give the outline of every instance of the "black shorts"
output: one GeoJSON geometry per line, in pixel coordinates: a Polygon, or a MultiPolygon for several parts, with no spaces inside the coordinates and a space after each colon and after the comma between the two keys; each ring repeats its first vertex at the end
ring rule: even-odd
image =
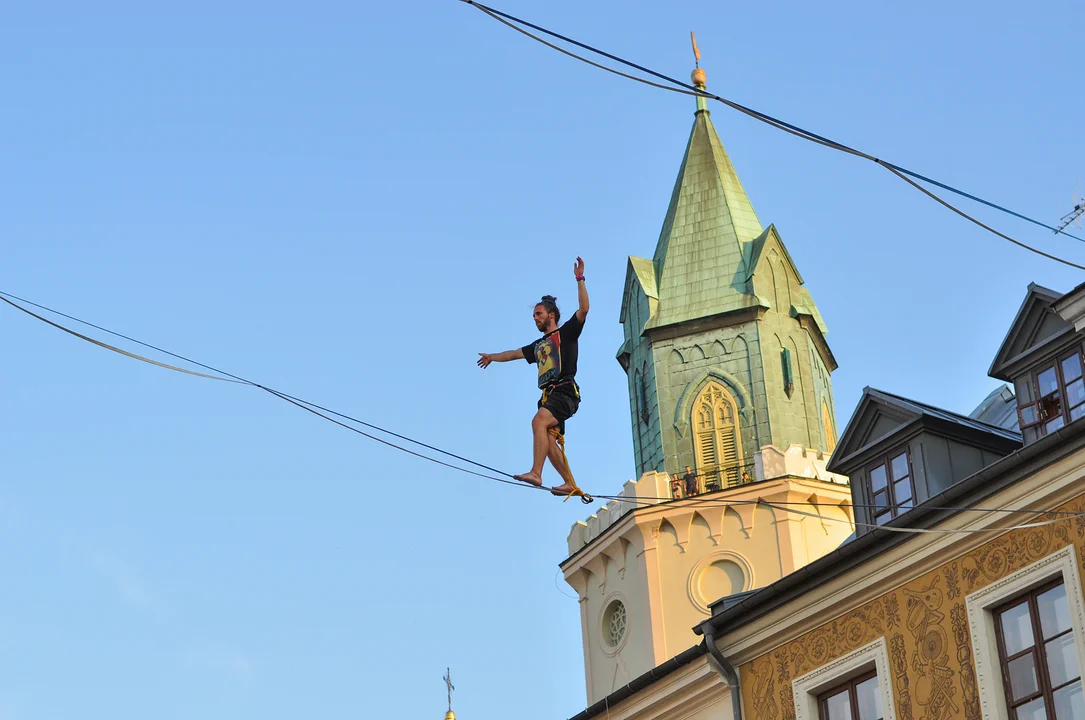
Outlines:
{"type": "Polygon", "coordinates": [[[549,392],[545,404],[539,399],[538,407],[548,409],[558,422],[559,431],[564,435],[565,429],[565,421],[571,417],[577,412],[580,402],[578,389],[571,382],[553,387],[549,392]]]}

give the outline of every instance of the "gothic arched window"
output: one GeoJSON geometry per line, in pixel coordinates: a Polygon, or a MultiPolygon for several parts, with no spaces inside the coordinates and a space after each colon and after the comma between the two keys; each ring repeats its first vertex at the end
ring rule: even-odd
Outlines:
{"type": "Polygon", "coordinates": [[[822,422],[824,430],[826,446],[826,452],[831,454],[834,450],[836,441],[835,432],[833,425],[832,417],[827,404],[823,402],[822,407],[822,422]]]}
{"type": "Polygon", "coordinates": [[[697,472],[707,487],[717,484],[721,487],[738,484],[741,470],[740,465],[742,457],[737,417],[737,406],[731,394],[721,384],[712,381],[702,390],[693,405],[692,421],[697,472]]]}

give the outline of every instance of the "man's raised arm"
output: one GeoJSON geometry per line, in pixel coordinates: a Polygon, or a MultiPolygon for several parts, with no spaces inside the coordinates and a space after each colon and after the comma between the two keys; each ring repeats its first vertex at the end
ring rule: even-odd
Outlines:
{"type": "Polygon", "coordinates": [[[478,366],[484,369],[489,366],[492,362],[506,362],[525,359],[522,349],[517,349],[493,354],[483,353],[479,353],[479,358],[477,362],[478,366]]]}
{"type": "Polygon", "coordinates": [[[589,311],[589,300],[584,275],[584,261],[578,255],[574,268],[574,272],[577,280],[578,294],[578,309],[576,313],[577,319],[583,324],[589,311]]]}

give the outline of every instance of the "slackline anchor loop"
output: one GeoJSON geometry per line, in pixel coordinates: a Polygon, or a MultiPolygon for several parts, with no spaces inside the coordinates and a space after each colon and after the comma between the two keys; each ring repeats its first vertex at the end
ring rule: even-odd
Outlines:
{"type": "Polygon", "coordinates": [[[557,427],[551,427],[548,432],[555,437],[559,449],[561,453],[563,462],[568,473],[567,481],[574,488],[564,498],[563,502],[567,502],[570,498],[575,496],[579,497],[584,504],[593,504],[594,498],[580,489],[572,475],[565,451],[565,440],[563,435],[557,427]]]}

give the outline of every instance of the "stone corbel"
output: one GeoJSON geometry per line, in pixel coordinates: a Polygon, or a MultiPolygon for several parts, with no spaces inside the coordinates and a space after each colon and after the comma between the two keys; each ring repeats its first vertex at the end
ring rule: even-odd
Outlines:
{"type": "Polygon", "coordinates": [[[665,518],[674,527],[678,545],[683,553],[688,545],[689,538],[694,512],[687,512],[665,518]]]}
{"type": "Polygon", "coordinates": [[[606,555],[614,566],[618,574],[619,578],[624,580],[624,576],[626,567],[626,553],[629,542],[622,538],[618,538],[601,552],[606,555]]]}
{"type": "Polygon", "coordinates": [[[591,575],[588,570],[582,568],[573,572],[565,577],[566,582],[572,587],[577,594],[579,602],[584,602],[587,598],[587,591],[591,575]]]}
{"type": "Polygon", "coordinates": [[[751,537],[754,530],[754,522],[755,512],[757,507],[757,503],[742,503],[740,504],[729,505],[725,507],[735,512],[740,518],[742,531],[748,538],[751,537]]]}
{"type": "Polygon", "coordinates": [[[598,553],[592,559],[585,563],[584,567],[593,574],[601,592],[605,591],[607,576],[607,568],[609,563],[609,559],[607,555],[603,553],[598,553]]]}
{"type": "Polygon", "coordinates": [[[703,517],[710,529],[710,537],[713,543],[718,546],[722,536],[722,531],[723,517],[725,508],[716,506],[705,506],[698,510],[699,514],[703,517]]]}
{"type": "Polygon", "coordinates": [[[657,547],[658,527],[654,525],[650,527],[646,525],[633,524],[620,538],[632,546],[636,557],[642,557],[647,550],[653,550],[657,547]]]}

